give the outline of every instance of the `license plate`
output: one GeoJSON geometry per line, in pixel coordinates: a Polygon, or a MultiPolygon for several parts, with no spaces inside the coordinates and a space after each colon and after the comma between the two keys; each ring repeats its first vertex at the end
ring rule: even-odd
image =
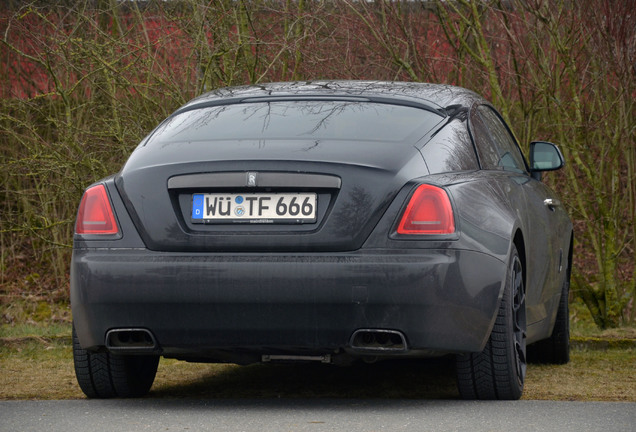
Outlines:
{"type": "Polygon", "coordinates": [[[232,223],[236,222],[255,223],[312,223],[316,221],[316,211],[317,195],[313,193],[214,193],[210,194],[193,194],[192,205],[192,223],[232,223]]]}

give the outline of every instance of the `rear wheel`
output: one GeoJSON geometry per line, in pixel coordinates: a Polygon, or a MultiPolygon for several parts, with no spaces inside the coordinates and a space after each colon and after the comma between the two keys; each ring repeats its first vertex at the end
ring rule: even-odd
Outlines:
{"type": "Polygon", "coordinates": [[[526,315],[525,292],[522,265],[517,251],[514,247],[509,261],[509,266],[503,295],[494,327],[483,351],[479,353],[457,355],[456,366],[458,386],[461,395],[463,399],[507,400],[515,400],[520,398],[523,390],[526,370],[526,315]]]}
{"type": "Polygon", "coordinates": [[[159,356],[151,355],[118,355],[107,352],[96,353],[82,349],[74,327],[73,328],[73,349],[75,373],[81,389],[89,398],[116,398],[141,397],[148,393],[154,380],[158,368],[159,356]]]}

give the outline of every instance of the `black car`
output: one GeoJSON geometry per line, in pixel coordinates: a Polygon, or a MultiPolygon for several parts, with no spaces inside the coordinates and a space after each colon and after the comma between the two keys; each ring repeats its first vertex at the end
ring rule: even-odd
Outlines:
{"type": "Polygon", "coordinates": [[[564,161],[557,147],[547,142],[531,142],[529,165],[501,115],[484,99],[471,91],[453,86],[415,83],[326,81],[259,85],[220,89],[190,101],[165,120],[140,143],[119,173],[93,184],[85,192],[78,210],[71,270],[71,298],[74,323],[74,359],[78,382],[88,398],[144,396],[152,385],[160,356],[190,361],[245,363],[307,360],[339,364],[395,358],[417,358],[454,354],[460,394],[469,399],[518,399],[522,393],[528,355],[544,362],[563,363],[569,360],[568,294],[572,252],[572,224],[555,194],[541,182],[541,172],[559,169],[564,161]]]}

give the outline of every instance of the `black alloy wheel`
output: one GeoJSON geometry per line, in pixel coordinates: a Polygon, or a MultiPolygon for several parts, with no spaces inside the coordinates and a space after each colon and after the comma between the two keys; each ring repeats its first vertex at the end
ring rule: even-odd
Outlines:
{"type": "Polygon", "coordinates": [[[499,400],[518,400],[522,395],[527,366],[526,351],[526,331],[527,323],[526,314],[525,289],[522,264],[516,248],[513,246],[507,273],[503,296],[501,300],[497,317],[490,336],[482,352],[458,355],[456,361],[456,368],[459,392],[463,399],[499,400]]]}

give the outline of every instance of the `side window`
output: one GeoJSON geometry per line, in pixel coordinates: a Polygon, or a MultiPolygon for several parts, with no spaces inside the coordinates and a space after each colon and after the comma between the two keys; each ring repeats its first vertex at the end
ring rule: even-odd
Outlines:
{"type": "Polygon", "coordinates": [[[526,164],[515,140],[502,120],[492,108],[483,105],[478,108],[479,114],[484,120],[494,141],[499,153],[499,165],[502,169],[507,170],[521,172],[526,172],[526,164]]]}
{"type": "Polygon", "coordinates": [[[498,151],[485,123],[476,110],[472,110],[470,115],[471,131],[481,166],[482,169],[492,170],[493,169],[498,169],[499,155],[498,151]]]}
{"type": "Polygon", "coordinates": [[[477,108],[472,114],[471,119],[477,136],[484,140],[489,141],[488,149],[485,148],[487,144],[477,142],[478,153],[482,162],[482,168],[487,169],[501,169],[505,170],[525,173],[527,170],[523,157],[513,137],[503,122],[493,109],[487,106],[483,105],[477,108]],[[477,133],[477,129],[482,129],[478,132],[477,133]]]}

